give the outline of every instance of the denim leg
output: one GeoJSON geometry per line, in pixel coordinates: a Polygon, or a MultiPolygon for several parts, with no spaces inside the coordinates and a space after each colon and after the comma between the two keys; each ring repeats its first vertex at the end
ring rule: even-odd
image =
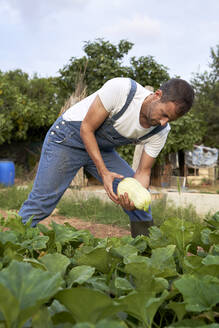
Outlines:
{"type": "MultiPolygon", "coordinates": [[[[108,170],[122,175],[125,177],[133,177],[134,173],[135,173],[125,160],[123,160],[115,150],[105,151],[101,150],[101,154],[105,164],[108,170]]],[[[152,219],[151,206],[147,212],[140,210],[128,211],[123,209],[125,212],[129,217],[131,221],[151,221],[152,219]]],[[[101,177],[100,177],[92,160],[91,159],[86,167],[85,167],[87,171],[95,177],[100,181],[102,182],[101,177]]],[[[116,194],[117,194],[117,190],[118,184],[121,180],[122,179],[115,179],[113,183],[113,189],[116,194]]]]}
{"type": "Polygon", "coordinates": [[[56,143],[53,141],[48,141],[48,136],[47,134],[42,150],[41,157],[38,168],[33,187],[27,199],[23,204],[18,214],[22,217],[23,224],[27,222],[29,218],[33,216],[32,224],[33,228],[37,223],[51,214],[63,194],[80,168],[86,161],[88,157],[87,152],[64,145],[56,143]]]}

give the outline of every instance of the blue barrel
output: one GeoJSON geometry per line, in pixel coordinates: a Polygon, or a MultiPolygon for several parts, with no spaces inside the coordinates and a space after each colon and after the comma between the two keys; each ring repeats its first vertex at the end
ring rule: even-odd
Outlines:
{"type": "Polygon", "coordinates": [[[2,184],[6,186],[10,186],[14,184],[15,172],[15,166],[13,162],[12,161],[4,160],[0,160],[0,184],[2,184]]]}

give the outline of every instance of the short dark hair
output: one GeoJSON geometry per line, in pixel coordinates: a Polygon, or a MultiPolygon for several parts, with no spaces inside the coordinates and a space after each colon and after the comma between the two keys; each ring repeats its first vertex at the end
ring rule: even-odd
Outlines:
{"type": "Polygon", "coordinates": [[[163,102],[170,102],[168,101],[174,102],[177,106],[177,111],[179,115],[183,115],[189,111],[192,106],[194,99],[194,91],[192,87],[189,83],[182,79],[176,78],[172,78],[166,82],[161,85],[160,90],[162,90],[162,95],[160,101],[163,102]]]}

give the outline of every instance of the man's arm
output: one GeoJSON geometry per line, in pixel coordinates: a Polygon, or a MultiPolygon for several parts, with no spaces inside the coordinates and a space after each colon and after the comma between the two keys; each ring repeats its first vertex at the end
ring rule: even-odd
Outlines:
{"type": "Polygon", "coordinates": [[[152,168],[156,160],[156,159],[150,156],[143,150],[142,153],[140,161],[138,167],[134,176],[134,178],[138,180],[145,188],[148,188],[150,183],[151,168],[152,168]]]}
{"type": "Polygon", "coordinates": [[[86,149],[89,155],[93,161],[97,169],[97,170],[103,181],[104,187],[110,199],[112,199],[115,203],[119,203],[118,197],[113,191],[112,183],[115,178],[123,178],[123,176],[118,174],[114,172],[110,172],[106,167],[101,155],[95,136],[95,132],[98,128],[105,120],[109,115],[109,114],[104,107],[99,97],[100,96],[96,96],[87,113],[81,125],[80,134],[83,141],[86,149]]]}

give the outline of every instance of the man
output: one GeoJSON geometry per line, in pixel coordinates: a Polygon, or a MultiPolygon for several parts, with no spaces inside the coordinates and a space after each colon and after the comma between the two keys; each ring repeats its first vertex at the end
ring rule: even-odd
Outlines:
{"type": "Polygon", "coordinates": [[[134,204],[128,198],[127,194],[118,198],[117,193],[117,184],[125,177],[135,177],[145,188],[149,187],[151,169],[158,155],[165,143],[170,127],[168,122],[176,120],[187,112],[191,108],[194,97],[194,92],[191,86],[185,81],[181,79],[172,79],[165,83],[156,91],[152,93],[133,80],[126,78],[114,78],[105,83],[101,89],[81,101],[70,108],[60,117],[56,121],[48,132],[43,145],[41,157],[33,188],[28,198],[24,203],[19,213],[25,223],[33,215],[32,226],[36,226],[37,223],[49,215],[53,210],[79,169],[83,166],[87,171],[102,182],[109,198],[117,204],[121,205],[130,218],[131,232],[133,238],[139,234],[148,235],[148,229],[153,223],[151,211],[146,212],[135,209],[134,204]],[[131,143],[144,143],[144,148],[139,165],[136,172],[121,158],[115,150],[117,146],[130,144],[131,143]]]}

